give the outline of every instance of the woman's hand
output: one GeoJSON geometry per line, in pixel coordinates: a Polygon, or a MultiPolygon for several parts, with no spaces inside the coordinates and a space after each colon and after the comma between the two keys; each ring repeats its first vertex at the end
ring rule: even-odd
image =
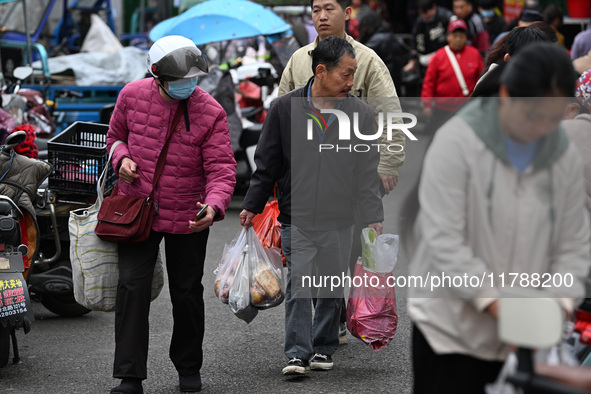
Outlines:
{"type": "Polygon", "coordinates": [[[494,301],[486,307],[485,312],[489,313],[491,315],[496,319],[498,319],[499,310],[498,312],[499,305],[499,302],[500,301],[496,300],[494,301]]]}
{"type": "MultiPolygon", "coordinates": [[[[206,214],[197,221],[191,220],[189,222],[189,227],[192,232],[199,232],[211,226],[213,222],[216,212],[214,208],[209,205],[206,209],[206,214]]],[[[196,204],[199,211],[206,205],[199,202],[196,204]]]]}
{"type": "Polygon", "coordinates": [[[118,175],[121,181],[127,184],[131,184],[140,177],[137,173],[137,165],[131,158],[126,157],[122,159],[118,175]]]}

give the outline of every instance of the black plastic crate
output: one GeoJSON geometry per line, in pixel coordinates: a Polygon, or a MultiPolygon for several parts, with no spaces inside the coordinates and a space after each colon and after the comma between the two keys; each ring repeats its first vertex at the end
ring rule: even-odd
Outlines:
{"type": "MultiPolygon", "coordinates": [[[[109,125],[86,122],[74,122],[73,124],[48,141],[48,162],[54,167],[49,179],[49,188],[56,191],[79,194],[96,195],[96,184],[108,160],[108,154],[106,150],[106,136],[109,125]]],[[[105,194],[109,192],[115,184],[117,177],[113,169],[109,167],[105,189],[105,194]]]]}

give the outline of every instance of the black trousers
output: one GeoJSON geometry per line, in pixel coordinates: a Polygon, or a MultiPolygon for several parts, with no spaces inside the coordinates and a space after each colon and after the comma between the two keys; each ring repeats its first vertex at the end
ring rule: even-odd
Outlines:
{"type": "Polygon", "coordinates": [[[489,361],[461,354],[447,354],[439,355],[434,352],[417,326],[413,325],[412,349],[414,376],[414,394],[433,394],[440,393],[471,394],[484,393],[484,384],[493,382],[497,377],[503,365],[501,361],[489,361]]]}
{"type": "Polygon", "coordinates": [[[152,231],[148,240],[144,244],[119,244],[119,279],[117,291],[115,322],[115,340],[116,344],[113,374],[114,378],[147,378],[147,362],[149,338],[149,316],[152,278],[160,242],[164,237],[166,264],[172,305],[174,323],[169,355],[179,374],[184,376],[193,374],[201,370],[203,357],[202,346],[204,334],[204,305],[202,280],[209,228],[199,233],[183,234],[171,234],[152,231]]]}

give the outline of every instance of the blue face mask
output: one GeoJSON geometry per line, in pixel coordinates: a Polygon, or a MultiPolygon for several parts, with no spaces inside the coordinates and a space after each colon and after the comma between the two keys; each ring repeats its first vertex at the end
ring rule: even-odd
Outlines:
{"type": "Polygon", "coordinates": [[[181,100],[189,97],[194,91],[197,85],[198,80],[196,76],[195,78],[188,79],[184,79],[173,81],[168,81],[168,88],[167,92],[170,97],[181,100]]]}
{"type": "Polygon", "coordinates": [[[482,10],[481,12],[481,16],[486,19],[491,18],[495,15],[495,11],[493,10],[482,10]]]}

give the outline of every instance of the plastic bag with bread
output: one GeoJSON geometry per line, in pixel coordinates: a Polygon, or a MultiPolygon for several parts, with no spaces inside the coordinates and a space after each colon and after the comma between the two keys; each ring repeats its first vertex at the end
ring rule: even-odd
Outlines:
{"type": "Polygon", "coordinates": [[[281,254],[279,248],[264,248],[258,237],[253,230],[249,237],[251,269],[251,303],[258,309],[267,309],[279,305],[283,302],[284,298],[283,266],[281,254]]]}

